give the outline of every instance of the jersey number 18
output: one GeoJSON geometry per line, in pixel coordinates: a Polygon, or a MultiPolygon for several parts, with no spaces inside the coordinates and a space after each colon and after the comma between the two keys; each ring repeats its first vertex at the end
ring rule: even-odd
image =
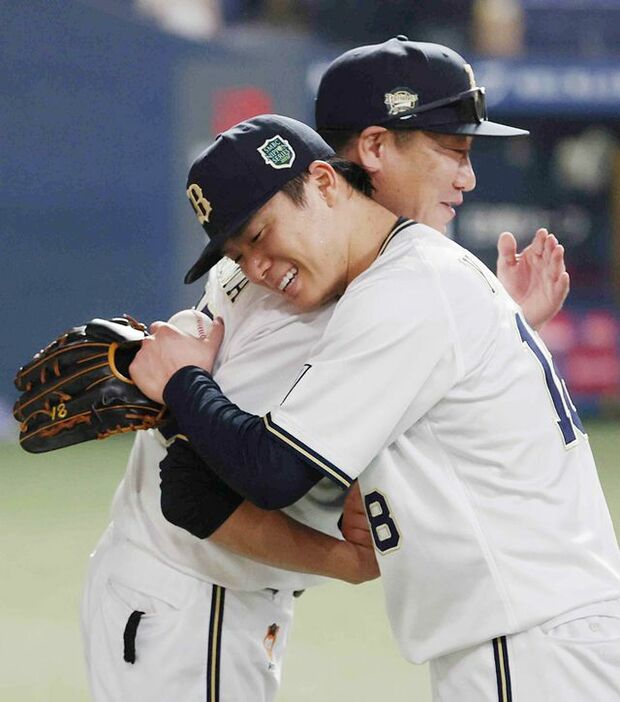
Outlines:
{"type": "Polygon", "coordinates": [[[397,548],[399,544],[401,536],[393,519],[386,498],[381,493],[375,490],[363,496],[367,515],[375,545],[378,550],[383,553],[397,548]]]}
{"type": "Polygon", "coordinates": [[[528,347],[543,369],[545,382],[557,416],[557,423],[563,437],[565,446],[572,446],[577,440],[576,430],[585,435],[585,430],[569,395],[564,381],[559,374],[552,361],[547,358],[534,336],[519,314],[516,314],[516,321],[521,339],[528,347]]]}

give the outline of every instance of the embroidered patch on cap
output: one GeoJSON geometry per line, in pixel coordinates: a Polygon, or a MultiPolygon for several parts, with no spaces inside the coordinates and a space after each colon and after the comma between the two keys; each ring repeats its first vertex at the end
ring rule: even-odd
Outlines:
{"type": "Polygon", "coordinates": [[[194,209],[200,224],[204,224],[205,222],[209,222],[209,218],[212,211],[212,205],[203,195],[201,187],[194,183],[187,188],[187,195],[194,209]]]}
{"type": "Polygon", "coordinates": [[[387,105],[389,115],[397,115],[415,108],[418,102],[418,95],[407,88],[396,88],[385,94],[384,99],[386,107],[387,105]]]}
{"type": "Polygon", "coordinates": [[[295,159],[295,152],[288,141],[279,135],[277,135],[266,140],[257,150],[264,160],[266,164],[276,169],[291,168],[295,159]]]}

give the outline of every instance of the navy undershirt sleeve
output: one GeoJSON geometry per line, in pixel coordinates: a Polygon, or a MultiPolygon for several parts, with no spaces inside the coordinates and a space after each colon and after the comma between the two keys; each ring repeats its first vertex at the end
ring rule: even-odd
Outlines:
{"type": "Polygon", "coordinates": [[[207,538],[229,518],[244,500],[243,498],[211,471],[209,467],[193,450],[188,442],[178,439],[168,448],[166,457],[160,463],[161,510],[165,518],[173,524],[186,530],[199,538],[207,538]]]}
{"type": "Polygon", "coordinates": [[[297,501],[321,479],[322,475],[309,460],[273,435],[267,430],[261,417],[244,412],[228,400],[210,374],[200,368],[188,366],[177,371],[168,382],[163,393],[164,401],[173,414],[183,434],[187,436],[194,449],[233,490],[263,509],[279,509],[297,501]]]}

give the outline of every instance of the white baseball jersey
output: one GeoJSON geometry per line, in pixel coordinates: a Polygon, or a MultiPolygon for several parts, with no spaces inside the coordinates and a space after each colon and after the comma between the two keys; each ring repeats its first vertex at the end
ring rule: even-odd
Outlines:
{"type": "Polygon", "coordinates": [[[614,599],[620,595],[620,555],[587,438],[565,388],[541,339],[523,322],[517,306],[486,267],[457,244],[424,225],[403,224],[395,229],[372,266],[355,279],[338,303],[324,333],[283,403],[264,418],[270,430],[313,460],[319,470],[343,487],[359,476],[379,560],[391,624],[404,656],[418,663],[501,635],[517,632],[584,604],[614,599]]]}
{"type": "MultiPolygon", "coordinates": [[[[280,297],[248,283],[237,266],[224,259],[213,271],[205,297],[211,311],[224,319],[225,338],[217,360],[214,377],[231,399],[243,407],[260,414],[281,400],[312,346],[322,333],[334,307],[329,306],[313,313],[293,317],[280,297]]],[[[151,430],[136,437],[124,478],[117,490],[112,507],[112,517],[116,531],[123,534],[134,543],[176,569],[225,587],[246,591],[267,588],[300,590],[324,581],[321,577],[278,569],[238,556],[208,540],[202,540],[166,521],[160,510],[159,464],[166,454],[160,433],[151,430]]],[[[343,506],[343,493],[330,480],[322,480],[300,501],[285,510],[292,518],[322,531],[341,538],[337,525],[343,506]]]]}

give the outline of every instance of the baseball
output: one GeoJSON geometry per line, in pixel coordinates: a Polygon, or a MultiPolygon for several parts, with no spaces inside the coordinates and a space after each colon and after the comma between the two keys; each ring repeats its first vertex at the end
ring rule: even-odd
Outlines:
{"type": "Polygon", "coordinates": [[[187,309],[175,313],[167,322],[184,332],[201,339],[205,338],[212,322],[211,318],[199,311],[194,309],[187,309]]]}

